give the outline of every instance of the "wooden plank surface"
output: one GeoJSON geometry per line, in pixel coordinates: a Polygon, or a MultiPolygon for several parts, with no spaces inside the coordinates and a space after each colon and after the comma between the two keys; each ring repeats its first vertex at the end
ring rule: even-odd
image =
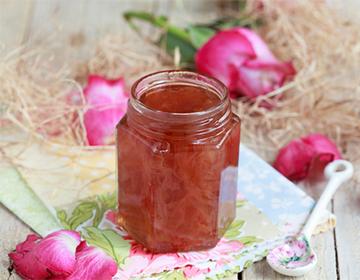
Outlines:
{"type": "Polygon", "coordinates": [[[7,279],[11,280],[20,279],[14,272],[12,273],[8,271],[9,265],[8,253],[14,249],[17,243],[22,242],[31,231],[28,227],[19,220],[12,214],[0,204],[0,220],[1,224],[0,229],[0,280],[7,279]]]}
{"type": "Polygon", "coordinates": [[[315,269],[303,277],[286,277],[274,272],[266,262],[265,260],[255,264],[247,269],[242,274],[242,280],[270,280],[268,279],[277,280],[321,280],[330,280],[337,279],[335,250],[334,237],[333,230],[328,232],[314,237],[312,244],[315,251],[318,257],[318,264],[315,269]]]}
{"type": "Polygon", "coordinates": [[[336,240],[336,250],[338,262],[338,271],[340,279],[360,279],[360,204],[360,193],[359,184],[353,183],[339,190],[334,200],[334,210],[337,216],[337,226],[335,230],[336,240]]]}
{"type": "Polygon", "coordinates": [[[0,0],[0,48],[9,51],[18,46],[24,42],[29,31],[29,22],[32,18],[33,6],[33,1],[29,0],[0,0]]]}

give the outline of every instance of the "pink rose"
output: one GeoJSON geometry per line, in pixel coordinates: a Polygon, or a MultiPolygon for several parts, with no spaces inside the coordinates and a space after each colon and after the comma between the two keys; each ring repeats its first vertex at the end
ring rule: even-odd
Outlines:
{"type": "Polygon", "coordinates": [[[245,28],[232,28],[232,29],[221,31],[216,34],[198,50],[195,59],[197,70],[201,73],[217,78],[221,81],[229,88],[231,96],[245,96],[251,99],[255,99],[259,96],[264,95],[282,86],[287,79],[291,77],[296,73],[292,63],[279,61],[271,52],[264,41],[252,30],[245,28]]]}
{"type": "Polygon", "coordinates": [[[85,101],[89,108],[84,115],[84,123],[87,134],[87,138],[90,145],[104,145],[114,143],[113,135],[114,135],[115,128],[120,119],[125,115],[127,109],[128,95],[125,91],[124,86],[124,82],[122,78],[114,80],[108,80],[102,77],[94,75],[88,76],[88,83],[84,90],[85,101]]]}
{"type": "Polygon", "coordinates": [[[324,167],[330,162],[336,159],[340,159],[341,155],[334,143],[326,137],[320,134],[311,134],[306,137],[293,140],[280,150],[274,163],[274,167],[288,179],[296,181],[311,177],[317,177],[322,174],[324,167]]]}
{"type": "Polygon", "coordinates": [[[13,266],[16,271],[23,279],[34,280],[38,280],[49,279],[58,280],[62,279],[67,280],[83,279],[92,280],[109,280],[116,274],[117,268],[115,261],[101,250],[91,246],[87,246],[85,241],[81,241],[80,233],[74,231],[66,230],[61,230],[50,234],[42,239],[38,236],[34,234],[29,235],[25,241],[17,245],[15,251],[9,254],[13,266]]]}

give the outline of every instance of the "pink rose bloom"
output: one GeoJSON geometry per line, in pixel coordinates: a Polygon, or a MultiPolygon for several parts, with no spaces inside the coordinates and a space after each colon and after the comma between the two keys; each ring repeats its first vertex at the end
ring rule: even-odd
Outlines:
{"type": "Polygon", "coordinates": [[[127,104],[129,97],[125,91],[123,78],[121,78],[114,80],[108,80],[99,76],[93,75],[88,76],[88,83],[84,90],[84,94],[86,102],[89,108],[84,115],[84,124],[86,129],[88,141],[90,145],[105,145],[114,143],[113,135],[114,135],[115,128],[120,119],[125,115],[127,108],[127,104]]]}
{"type": "Polygon", "coordinates": [[[306,137],[293,140],[279,151],[274,163],[274,167],[288,179],[296,181],[311,177],[315,177],[322,175],[324,167],[331,161],[341,158],[341,155],[336,146],[330,139],[320,134],[311,134],[306,137]]]}
{"type": "Polygon", "coordinates": [[[114,260],[98,248],[87,246],[85,241],[81,242],[81,238],[78,232],[67,230],[61,230],[52,233],[42,239],[38,236],[34,234],[29,235],[25,241],[17,245],[15,251],[9,254],[13,266],[15,270],[23,279],[34,280],[43,280],[47,279],[58,280],[73,280],[77,279],[98,280],[110,280],[117,270],[117,266],[114,260]]]}
{"type": "Polygon", "coordinates": [[[232,97],[241,96],[245,96],[253,100],[259,96],[264,95],[282,86],[286,80],[292,77],[296,72],[291,62],[281,62],[273,55],[264,41],[253,31],[247,28],[232,28],[232,29],[221,31],[216,34],[198,50],[195,59],[196,65],[198,72],[217,78],[225,84],[229,89],[232,97]]]}

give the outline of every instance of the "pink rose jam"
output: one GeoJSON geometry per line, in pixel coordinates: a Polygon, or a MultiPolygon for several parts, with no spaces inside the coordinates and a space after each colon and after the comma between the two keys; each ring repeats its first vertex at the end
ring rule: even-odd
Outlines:
{"type": "Polygon", "coordinates": [[[126,116],[120,122],[117,127],[119,224],[127,230],[131,237],[153,252],[159,253],[208,249],[215,246],[235,216],[237,174],[240,134],[240,119],[231,112],[231,106],[225,86],[215,80],[195,73],[184,71],[164,71],[145,76],[134,84],[126,116]]]}

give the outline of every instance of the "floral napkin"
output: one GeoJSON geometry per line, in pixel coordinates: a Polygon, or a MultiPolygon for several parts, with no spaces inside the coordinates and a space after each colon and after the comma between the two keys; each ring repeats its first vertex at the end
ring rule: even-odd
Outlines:
{"type": "MultiPolygon", "coordinates": [[[[14,162],[18,167],[19,173],[8,167],[0,167],[0,185],[7,182],[7,186],[17,184],[17,193],[21,193],[24,199],[19,203],[3,193],[12,192],[11,186],[0,194],[0,201],[37,232],[42,235],[58,228],[60,223],[62,227],[81,231],[87,242],[101,248],[115,259],[119,267],[118,273],[113,279],[217,279],[240,271],[266,255],[268,249],[288,235],[299,230],[315,202],[311,198],[282,176],[247,147],[241,144],[238,191],[240,195],[237,204],[237,214],[235,220],[217,246],[209,251],[169,254],[150,254],[117,227],[114,221],[117,202],[115,193],[116,189],[115,176],[115,152],[113,147],[85,150],[81,148],[39,144],[26,147],[15,145],[6,146],[6,154],[15,158],[14,162]]],[[[334,222],[328,212],[324,219],[326,227],[334,222]]]]}

